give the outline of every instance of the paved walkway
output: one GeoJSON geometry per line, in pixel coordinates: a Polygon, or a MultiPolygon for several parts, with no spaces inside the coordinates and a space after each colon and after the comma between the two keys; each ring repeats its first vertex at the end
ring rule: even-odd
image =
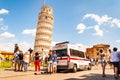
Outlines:
{"type": "Polygon", "coordinates": [[[13,71],[13,69],[9,68],[7,69],[1,69],[0,72],[0,78],[4,78],[17,76],[28,75],[33,74],[34,73],[34,69],[32,68],[28,68],[30,69],[26,72],[23,72],[13,71]]]}
{"type": "MultiPolygon", "coordinates": [[[[13,71],[13,69],[11,68],[1,69],[0,72],[0,78],[7,78],[17,76],[22,76],[29,75],[33,75],[35,71],[34,72],[34,67],[29,67],[27,72],[21,71],[13,71]]],[[[41,72],[43,72],[43,70],[47,69],[42,67],[41,68],[41,72]]]]}
{"type": "MultiPolygon", "coordinates": [[[[100,66],[95,66],[91,69],[93,70],[85,71],[80,71],[76,73],[60,73],[49,75],[43,75],[35,76],[34,73],[34,67],[31,68],[30,66],[29,69],[27,72],[15,72],[11,69],[0,70],[0,80],[115,80],[113,76],[113,70],[109,68],[109,66],[106,67],[106,74],[107,76],[103,78],[102,76],[101,78],[101,71],[102,73],[101,68],[100,66]]],[[[116,80],[120,80],[120,78],[118,79],[116,80]]]]}

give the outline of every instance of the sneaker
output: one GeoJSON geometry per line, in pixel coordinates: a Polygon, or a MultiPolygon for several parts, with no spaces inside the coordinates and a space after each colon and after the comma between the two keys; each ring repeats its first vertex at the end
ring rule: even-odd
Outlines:
{"type": "Polygon", "coordinates": [[[15,68],[14,71],[17,71],[15,68]]]}
{"type": "Polygon", "coordinates": [[[106,75],[102,75],[102,77],[106,77],[106,75]]]}
{"type": "Polygon", "coordinates": [[[114,77],[115,79],[119,79],[119,77],[114,77]]]}
{"type": "Polygon", "coordinates": [[[27,70],[24,70],[24,72],[27,72],[27,70]]]}
{"type": "Polygon", "coordinates": [[[24,70],[19,70],[22,72],[24,70]]]}
{"type": "Polygon", "coordinates": [[[34,75],[37,75],[37,73],[34,73],[34,75]]]}

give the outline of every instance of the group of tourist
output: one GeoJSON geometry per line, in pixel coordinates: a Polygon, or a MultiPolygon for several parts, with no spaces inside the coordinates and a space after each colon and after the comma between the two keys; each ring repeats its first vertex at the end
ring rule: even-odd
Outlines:
{"type": "Polygon", "coordinates": [[[48,55],[45,55],[45,56],[41,58],[40,54],[42,54],[37,52],[36,51],[34,58],[35,69],[36,73],[39,73],[40,71],[40,61],[41,63],[43,59],[47,64],[48,70],[47,68],[47,73],[48,73],[52,74],[50,73],[56,73],[57,69],[57,56],[55,51],[50,50],[48,55]]]}
{"type": "Polygon", "coordinates": [[[14,71],[23,71],[27,71],[29,60],[30,62],[30,56],[28,52],[27,52],[23,54],[23,53],[19,48],[17,44],[15,44],[14,55],[13,61],[14,71]],[[24,70],[23,69],[24,66],[24,70]]]}
{"type": "MultiPolygon", "coordinates": [[[[109,52],[111,53],[109,59],[110,64],[114,65],[113,66],[114,75],[115,79],[118,79],[119,77],[119,73],[120,69],[119,71],[120,67],[119,69],[120,65],[119,67],[120,61],[120,53],[118,52],[116,47],[114,47],[112,52],[110,49],[109,52]]],[[[105,68],[107,63],[106,56],[103,50],[100,50],[99,57],[100,55],[100,60],[102,68],[102,76],[105,77],[106,76],[105,73],[105,68]]]]}
{"type": "MultiPolygon", "coordinates": [[[[42,61],[43,63],[43,61],[47,63],[47,72],[51,74],[52,73],[56,73],[57,69],[57,58],[56,51],[54,51],[50,50],[48,54],[38,53],[40,52],[35,52],[34,54],[33,61],[34,59],[35,71],[37,73],[41,72],[40,71],[40,65],[42,61]],[[42,56],[40,55],[42,54],[42,56]]],[[[27,71],[29,62],[30,62],[31,57],[30,54],[34,51],[30,48],[24,55],[23,53],[19,48],[17,44],[15,44],[14,55],[14,70],[16,71],[27,71]],[[18,63],[18,68],[17,66],[18,63]],[[23,69],[24,66],[24,70],[23,69]]],[[[120,61],[120,54],[118,51],[117,53],[117,48],[115,47],[114,46],[113,51],[109,50],[110,54],[111,52],[109,59],[109,60],[112,64],[114,66],[113,70],[114,72],[114,76],[117,80],[119,78],[119,74],[120,70],[119,72],[120,67],[119,69],[120,65],[119,67],[120,61]]],[[[104,50],[100,49],[102,50],[100,50],[98,55],[100,56],[100,61],[102,69],[102,77],[103,77],[107,76],[105,74],[105,69],[106,65],[108,62],[106,58],[106,53],[105,55],[104,50]]],[[[43,52],[43,49],[42,50],[43,52]]]]}
{"type": "Polygon", "coordinates": [[[52,73],[56,73],[57,69],[57,58],[56,51],[54,51],[50,50],[48,54],[42,53],[44,52],[42,48],[42,52],[34,52],[31,48],[26,52],[24,53],[19,49],[18,44],[15,44],[14,53],[14,57],[13,61],[14,67],[14,71],[22,71],[26,72],[28,68],[28,64],[29,64],[31,59],[32,60],[34,61],[35,69],[35,73],[39,73],[40,71],[40,67],[41,65],[40,64],[44,62],[48,63],[47,64],[47,68],[48,66],[47,72],[51,74],[52,73]],[[31,54],[34,54],[33,58],[32,56],[31,58],[31,54]]]}

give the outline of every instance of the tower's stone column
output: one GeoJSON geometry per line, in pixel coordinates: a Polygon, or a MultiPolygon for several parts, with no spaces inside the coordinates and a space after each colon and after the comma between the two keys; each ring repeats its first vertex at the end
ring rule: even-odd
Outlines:
{"type": "Polygon", "coordinates": [[[52,8],[47,6],[43,6],[41,9],[41,12],[39,13],[37,26],[36,35],[34,47],[34,50],[35,52],[40,51],[40,53],[42,49],[46,52],[47,52],[51,49],[52,35],[53,25],[54,21],[53,10],[52,8]]]}

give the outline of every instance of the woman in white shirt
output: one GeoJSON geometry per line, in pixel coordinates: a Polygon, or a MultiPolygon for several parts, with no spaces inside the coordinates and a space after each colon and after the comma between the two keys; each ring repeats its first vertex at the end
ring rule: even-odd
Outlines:
{"type": "Polygon", "coordinates": [[[23,57],[24,63],[24,71],[27,71],[28,70],[28,66],[30,59],[30,54],[29,56],[28,52],[26,52],[23,57]]]}

